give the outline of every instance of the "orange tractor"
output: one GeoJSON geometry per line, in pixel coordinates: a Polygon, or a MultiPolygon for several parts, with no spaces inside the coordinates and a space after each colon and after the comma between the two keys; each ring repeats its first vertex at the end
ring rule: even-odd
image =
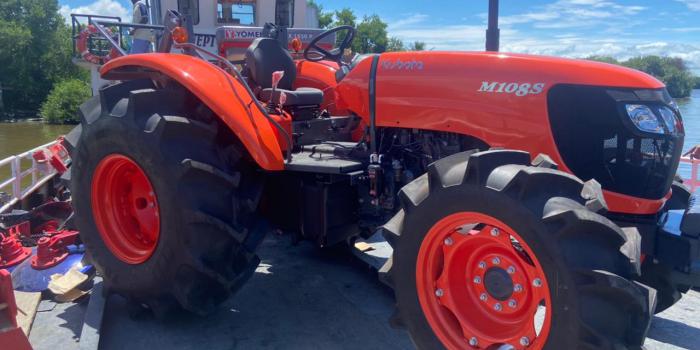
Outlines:
{"type": "Polygon", "coordinates": [[[351,44],[356,30],[345,25],[319,34],[301,53],[288,50],[287,36],[279,28],[253,42],[237,65],[186,43],[183,28],[167,28],[158,53],[123,56],[110,61],[100,69],[103,79],[115,81],[79,108],[81,123],[65,139],[73,161],[70,172],[75,220],[92,259],[105,278],[107,288],[162,316],[179,309],[205,315],[238,290],[257,268],[256,246],[271,228],[287,230],[322,247],[385,240],[392,246],[378,274],[396,292],[397,322],[405,326],[420,349],[493,349],[503,346],[516,349],[641,349],[653,314],[674,304],[698,279],[700,222],[687,190],[674,180],[684,136],[682,117],[661,81],[638,71],[596,62],[492,52],[399,52],[356,56],[349,64],[341,58],[351,44]],[[333,51],[317,44],[336,33],[342,39],[333,51]],[[170,53],[173,46],[190,54],[170,53]]]}

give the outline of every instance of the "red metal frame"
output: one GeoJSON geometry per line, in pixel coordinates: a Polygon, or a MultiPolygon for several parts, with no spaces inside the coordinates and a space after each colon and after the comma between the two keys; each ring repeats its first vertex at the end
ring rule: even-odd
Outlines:
{"type": "Polygon", "coordinates": [[[68,246],[74,244],[79,235],[78,231],[65,230],[65,231],[48,232],[46,236],[39,239],[37,243],[37,250],[36,255],[32,256],[31,264],[34,269],[41,270],[49,268],[57,265],[66,259],[69,255],[68,246]]]}
{"type": "Polygon", "coordinates": [[[7,306],[0,309],[0,324],[4,326],[0,326],[0,343],[3,349],[20,350],[31,350],[32,348],[26,336],[21,328],[19,328],[16,319],[18,310],[15,299],[11,276],[8,270],[0,269],[0,304],[7,306]]]}
{"type": "Polygon", "coordinates": [[[16,236],[11,234],[2,237],[0,241],[0,269],[8,268],[17,265],[28,258],[32,252],[31,248],[23,247],[16,236]]]}
{"type": "Polygon", "coordinates": [[[525,240],[504,223],[490,216],[473,212],[459,212],[446,217],[436,223],[425,236],[418,255],[416,269],[416,285],[421,306],[428,322],[439,339],[448,349],[489,348],[496,345],[510,344],[516,349],[542,349],[549,334],[552,319],[550,290],[544,271],[537,258],[525,240]],[[492,269],[507,275],[511,283],[510,295],[495,296],[487,292],[488,274],[492,269]],[[537,333],[534,317],[543,301],[546,308],[544,320],[541,329],[537,333]],[[515,239],[524,252],[517,250],[510,239],[515,239]]]}
{"type": "Polygon", "coordinates": [[[119,154],[111,154],[100,161],[94,172],[92,182],[92,196],[91,201],[94,220],[103,241],[113,254],[122,261],[129,264],[139,264],[149,259],[156,249],[160,233],[160,218],[158,202],[155,191],[147,175],[137,163],[127,156],[119,154]]]}

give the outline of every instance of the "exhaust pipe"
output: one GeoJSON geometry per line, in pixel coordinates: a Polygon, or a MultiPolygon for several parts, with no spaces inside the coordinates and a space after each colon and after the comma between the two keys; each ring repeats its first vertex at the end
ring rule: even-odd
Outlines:
{"type": "Polygon", "coordinates": [[[486,51],[497,52],[499,51],[500,31],[498,27],[499,9],[499,0],[489,0],[488,27],[486,34],[486,51]]]}

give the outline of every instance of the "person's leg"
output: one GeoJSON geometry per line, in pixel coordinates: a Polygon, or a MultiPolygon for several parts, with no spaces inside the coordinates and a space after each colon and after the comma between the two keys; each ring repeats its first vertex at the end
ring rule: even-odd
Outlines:
{"type": "Polygon", "coordinates": [[[146,40],[138,39],[133,39],[132,45],[130,49],[129,54],[133,54],[146,53],[150,52],[150,42],[146,40]]]}

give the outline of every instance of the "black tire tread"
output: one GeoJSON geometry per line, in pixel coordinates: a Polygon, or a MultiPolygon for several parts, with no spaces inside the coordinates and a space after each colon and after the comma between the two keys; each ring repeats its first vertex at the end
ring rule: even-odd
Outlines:
{"type": "MultiPolygon", "coordinates": [[[[99,235],[89,229],[80,229],[95,264],[103,274],[111,292],[121,294],[137,304],[145,305],[158,316],[165,317],[178,307],[202,315],[209,313],[236,291],[252,275],[260,260],[254,253],[257,244],[251,244],[250,235],[260,235],[259,230],[239,230],[236,220],[249,218],[253,213],[235,213],[232,204],[241,176],[236,164],[227,164],[222,154],[224,148],[217,143],[217,126],[215,121],[205,122],[184,116],[191,112],[181,102],[184,89],[175,88],[155,89],[151,82],[138,80],[112,85],[102,89],[99,96],[91,99],[80,108],[81,123],[65,140],[74,162],[82,162],[88,157],[90,142],[111,130],[117,133],[130,129],[154,147],[150,152],[159,152],[170,173],[176,175],[169,180],[179,184],[175,190],[181,198],[176,204],[186,227],[177,229],[182,236],[183,245],[158,247],[159,260],[153,262],[154,278],[159,280],[147,289],[131,286],[124,273],[109,265],[111,260],[103,254],[110,254],[107,250],[95,248],[99,235]]],[[[72,187],[79,188],[78,184],[73,180],[72,187]]],[[[248,201],[252,199],[237,198],[248,201]]]]}
{"type": "MultiPolygon", "coordinates": [[[[588,201],[596,200],[595,195],[603,193],[594,189],[588,191],[588,198],[583,198],[584,183],[575,177],[554,169],[544,157],[540,157],[539,167],[531,167],[529,153],[504,150],[493,150],[485,152],[453,155],[430,165],[428,173],[405,186],[400,192],[400,200],[403,209],[392,218],[382,229],[387,240],[394,249],[394,254],[380,270],[380,279],[396,291],[396,253],[402,242],[405,221],[428,197],[454,186],[482,186],[501,193],[525,205],[543,224],[553,234],[545,241],[563,248],[562,253],[572,276],[578,276],[574,293],[585,295],[580,301],[577,310],[587,310],[589,304],[599,301],[601,295],[614,294],[623,302],[611,305],[599,315],[586,314],[580,321],[576,348],[582,349],[641,349],[650,323],[656,297],[654,289],[631,281],[630,277],[639,275],[641,242],[638,232],[622,230],[608,219],[589,210],[586,206],[588,201]],[[618,333],[606,332],[606,318],[625,320],[618,333]],[[583,250],[585,258],[568,259],[573,249],[583,250]],[[573,237],[584,237],[591,242],[589,247],[581,247],[573,237]]],[[[403,322],[409,324],[411,315],[404,315],[403,322]]]]}

